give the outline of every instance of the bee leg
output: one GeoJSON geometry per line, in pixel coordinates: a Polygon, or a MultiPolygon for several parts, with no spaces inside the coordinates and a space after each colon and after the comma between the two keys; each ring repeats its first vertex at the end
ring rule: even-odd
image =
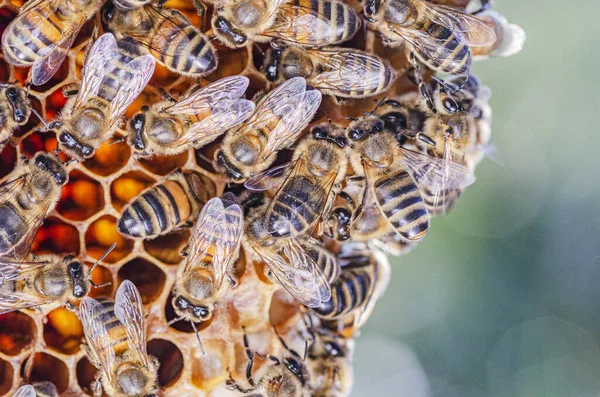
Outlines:
{"type": "Polygon", "coordinates": [[[192,0],[193,5],[196,9],[197,13],[200,17],[200,25],[199,27],[201,32],[204,32],[205,27],[206,23],[206,6],[199,0],[192,0]]]}
{"type": "Polygon", "coordinates": [[[94,397],[101,397],[103,393],[102,386],[100,379],[100,371],[98,371],[94,381],[93,381],[91,387],[92,385],[93,393],[94,397]]]}
{"type": "Polygon", "coordinates": [[[409,54],[409,62],[413,65],[415,82],[418,84],[419,90],[421,94],[425,100],[428,107],[432,112],[436,113],[435,106],[429,90],[423,80],[423,73],[421,65],[416,57],[412,51],[409,54]]]}
{"type": "Polygon", "coordinates": [[[167,92],[164,88],[160,87],[158,88],[159,92],[164,99],[174,103],[177,103],[177,100],[171,96],[171,94],[167,92]]]}
{"type": "Polygon", "coordinates": [[[289,348],[289,347],[282,337],[281,337],[276,328],[274,324],[273,327],[273,328],[280,342],[285,349],[293,355],[298,358],[300,358],[300,355],[294,350],[289,348]]]}
{"type": "Polygon", "coordinates": [[[242,326],[243,334],[243,340],[245,351],[246,354],[249,360],[249,361],[246,368],[246,376],[249,383],[252,387],[255,387],[255,383],[253,379],[252,378],[252,370],[254,359],[254,354],[251,350],[249,346],[248,338],[244,326],[242,326]]]}
{"type": "Polygon", "coordinates": [[[226,380],[226,386],[228,389],[237,391],[243,394],[244,394],[248,393],[252,391],[251,389],[245,389],[243,388],[239,385],[237,383],[233,378],[231,374],[231,372],[229,372],[229,379],[226,380]]]}

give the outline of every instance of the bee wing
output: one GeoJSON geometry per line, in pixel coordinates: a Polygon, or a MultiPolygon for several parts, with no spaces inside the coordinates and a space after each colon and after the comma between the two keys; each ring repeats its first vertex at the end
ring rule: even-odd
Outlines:
{"type": "Polygon", "coordinates": [[[115,353],[111,343],[110,335],[105,323],[102,318],[106,316],[106,311],[100,302],[87,296],[82,299],[79,310],[79,315],[89,347],[98,360],[104,373],[108,377],[109,382],[114,383],[114,377],[115,353]]]}
{"type": "Polygon", "coordinates": [[[248,179],[244,184],[245,188],[255,191],[264,191],[272,188],[281,186],[295,168],[295,166],[300,162],[296,161],[292,161],[281,165],[271,168],[248,179]]]}
{"type": "Polygon", "coordinates": [[[118,46],[114,36],[110,33],[105,33],[98,38],[94,43],[86,57],[86,61],[82,73],[82,81],[74,105],[75,109],[79,108],[86,104],[91,97],[97,95],[101,83],[105,76],[114,68],[110,66],[109,61],[118,57],[118,46]]]}
{"type": "Polygon", "coordinates": [[[459,34],[464,37],[469,46],[485,46],[493,44],[496,40],[496,35],[493,29],[489,27],[486,23],[475,16],[463,13],[447,6],[435,4],[421,0],[419,0],[419,7],[416,9],[422,9],[428,19],[451,30],[454,34],[459,34]]]}
{"type": "Polygon", "coordinates": [[[402,157],[402,162],[410,173],[416,183],[437,189],[460,189],[468,186],[475,181],[475,177],[467,167],[443,158],[439,158],[416,152],[401,147],[402,157]]]}
{"type": "Polygon", "coordinates": [[[142,364],[147,367],[149,365],[146,347],[146,326],[143,311],[142,300],[138,290],[131,281],[126,280],[121,283],[116,295],[114,310],[116,316],[125,327],[127,334],[129,347],[133,350],[142,364]]]}
{"type": "Polygon", "coordinates": [[[254,112],[255,106],[254,102],[244,99],[224,99],[212,104],[212,111],[210,115],[204,119],[194,124],[175,142],[171,145],[178,146],[183,146],[201,139],[213,136],[216,137],[222,134],[231,128],[245,121],[254,112]]]}
{"type": "Polygon", "coordinates": [[[13,396],[14,397],[36,397],[35,389],[30,385],[26,385],[22,386],[17,390],[13,396]]]}
{"type": "Polygon", "coordinates": [[[22,175],[18,177],[11,180],[8,180],[0,184],[0,203],[5,202],[10,197],[24,185],[26,181],[26,174],[22,174],[22,175]]]}
{"type": "Polygon", "coordinates": [[[52,45],[43,48],[38,52],[38,56],[34,62],[31,73],[33,85],[41,85],[50,80],[62,64],[70,49],[79,31],[85,22],[85,18],[81,18],[81,20],[77,23],[70,27],[70,29],[63,33],[62,39],[58,42],[52,45]]]}
{"type": "Polygon", "coordinates": [[[3,283],[5,281],[16,281],[22,279],[27,276],[27,273],[37,270],[47,265],[51,262],[43,261],[12,261],[8,259],[0,259],[0,283],[3,283]]]}
{"type": "Polygon", "coordinates": [[[189,270],[194,266],[201,262],[204,257],[208,254],[214,240],[214,235],[217,225],[221,224],[224,211],[225,211],[222,200],[218,196],[208,201],[203,207],[198,217],[194,231],[189,240],[189,254],[185,262],[184,272],[189,270]]]}
{"type": "Polygon", "coordinates": [[[234,100],[240,98],[246,90],[249,84],[249,79],[244,76],[231,76],[216,81],[196,91],[186,98],[169,107],[166,111],[172,114],[196,114],[204,110],[210,109],[217,106],[220,101],[225,100],[234,100]]]}
{"type": "Polygon", "coordinates": [[[285,258],[279,254],[265,255],[257,251],[258,255],[264,260],[277,280],[290,294],[307,307],[317,307],[331,298],[331,293],[329,285],[321,270],[314,261],[298,243],[294,239],[290,239],[290,241],[282,250],[285,258]]]}
{"type": "Polygon", "coordinates": [[[268,138],[268,141],[263,151],[262,158],[266,159],[279,150],[289,144],[289,142],[294,142],[306,126],[313,118],[320,105],[322,97],[320,92],[316,90],[305,91],[303,98],[296,107],[289,109],[287,113],[283,114],[278,124],[271,132],[268,138]]]}
{"type": "Polygon", "coordinates": [[[128,106],[136,99],[146,86],[153,73],[155,65],[155,58],[151,55],[147,54],[136,58],[127,64],[123,69],[118,72],[120,84],[116,96],[110,103],[110,114],[109,125],[111,126],[120,119],[128,106]]]}
{"type": "Polygon", "coordinates": [[[233,259],[239,250],[243,228],[243,220],[244,216],[241,207],[236,204],[226,207],[220,228],[221,232],[217,234],[215,245],[215,253],[213,263],[215,271],[215,279],[217,288],[219,288],[233,259]]]}
{"type": "MultiPolygon", "coordinates": [[[[377,89],[382,79],[381,73],[382,69],[386,67],[387,62],[376,56],[358,51],[354,52],[339,50],[330,51],[310,51],[311,57],[323,66],[323,72],[315,73],[310,79],[310,84],[317,89],[346,90],[351,86],[359,84],[365,90],[377,89]]],[[[393,83],[395,77],[395,73],[389,83],[393,83]]],[[[393,70],[390,66],[390,70],[393,74],[393,70]]]]}

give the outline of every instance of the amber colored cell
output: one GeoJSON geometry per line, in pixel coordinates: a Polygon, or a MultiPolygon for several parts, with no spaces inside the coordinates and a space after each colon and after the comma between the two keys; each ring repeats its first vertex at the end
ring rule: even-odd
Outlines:
{"type": "Polygon", "coordinates": [[[97,370],[90,362],[87,357],[83,356],[78,362],[76,366],[76,373],[77,381],[82,390],[87,393],[91,395],[92,393],[91,385],[94,381],[96,376],[97,370]]]}
{"type": "Polygon", "coordinates": [[[284,328],[288,325],[290,320],[295,318],[298,312],[298,304],[285,289],[278,289],[272,296],[269,312],[270,323],[279,328],[284,328]]]}
{"type": "Polygon", "coordinates": [[[44,340],[48,347],[64,354],[73,354],[78,351],[81,343],[81,339],[83,335],[83,330],[80,322],[76,314],[65,308],[58,308],[49,313],[47,317],[47,322],[44,326],[44,340]]]}
{"type": "Polygon", "coordinates": [[[267,80],[263,75],[256,73],[252,73],[247,76],[250,81],[245,97],[248,99],[254,99],[257,93],[262,93],[266,92],[267,84],[267,80]]]}
{"type": "MultiPolygon", "coordinates": [[[[94,298],[99,297],[106,297],[111,296],[114,289],[113,284],[112,273],[105,267],[101,265],[97,265],[92,274],[92,281],[98,286],[105,285],[97,288],[93,286],[88,295],[94,298]]],[[[94,263],[87,263],[88,268],[91,269],[94,263]]]]}
{"type": "MultiPolygon", "coordinates": [[[[55,356],[45,353],[35,353],[30,379],[31,382],[40,381],[48,381],[54,384],[59,392],[60,393],[64,392],[67,389],[69,381],[69,372],[66,364],[55,356]]],[[[23,366],[26,367],[29,359],[24,362],[23,366]]]]}
{"type": "Polygon", "coordinates": [[[79,233],[75,227],[65,223],[54,217],[46,218],[42,227],[39,229],[31,249],[38,254],[45,253],[69,253],[78,254],[80,250],[79,233]]]}
{"type": "Polygon", "coordinates": [[[33,341],[36,331],[36,326],[33,319],[24,313],[18,312],[11,312],[0,316],[0,352],[10,356],[18,355],[25,349],[29,347],[33,341]]]}
{"type": "Polygon", "coordinates": [[[153,264],[141,258],[135,258],[119,269],[118,276],[119,283],[125,280],[130,280],[135,284],[139,291],[144,304],[148,304],[156,300],[163,290],[166,279],[166,277],[162,270],[153,264]]]}
{"type": "Polygon", "coordinates": [[[124,142],[113,144],[110,142],[106,142],[95,151],[95,156],[83,163],[86,168],[98,175],[105,176],[112,174],[122,168],[127,162],[131,154],[131,151],[128,145],[124,142]]]}
{"type": "Polygon", "coordinates": [[[222,141],[223,137],[221,137],[216,140],[214,145],[209,145],[201,148],[195,151],[196,164],[202,168],[212,173],[217,173],[215,166],[215,156],[218,146],[218,144],[222,141]]]}
{"type": "Polygon", "coordinates": [[[114,207],[120,211],[124,206],[141,193],[141,191],[155,183],[155,179],[148,176],[142,172],[136,171],[132,171],[124,174],[111,183],[111,200],[114,207]]]}
{"type": "Polygon", "coordinates": [[[203,389],[212,389],[228,378],[228,372],[223,363],[223,353],[228,349],[225,343],[221,341],[211,341],[205,344],[206,355],[204,355],[199,359],[192,361],[192,375],[191,379],[193,384],[203,389]]]}
{"type": "Polygon", "coordinates": [[[248,62],[248,54],[246,48],[242,48],[240,49],[227,51],[219,54],[219,62],[220,66],[214,74],[215,80],[225,77],[233,75],[239,74],[245,69],[248,62]]]}
{"type": "Polygon", "coordinates": [[[11,389],[13,381],[14,373],[14,369],[10,363],[0,358],[0,395],[4,395],[11,389]]]}
{"type": "Polygon", "coordinates": [[[0,153],[0,180],[6,176],[11,173],[15,166],[16,162],[17,155],[15,147],[13,147],[9,142],[3,149],[0,153]]]}
{"type": "Polygon", "coordinates": [[[75,221],[81,221],[87,219],[101,210],[104,206],[104,197],[102,185],[97,181],[91,178],[80,171],[76,170],[69,174],[69,181],[63,188],[61,199],[57,207],[57,211],[66,218],[75,221]]]}
{"type": "Polygon", "coordinates": [[[167,175],[171,173],[177,169],[183,167],[186,163],[188,159],[188,152],[184,152],[177,155],[171,156],[155,156],[151,158],[147,159],[140,159],[139,162],[142,167],[151,172],[158,175],[167,175]]]}
{"type": "Polygon", "coordinates": [[[162,262],[169,264],[178,264],[183,258],[180,254],[181,249],[187,244],[191,234],[191,230],[182,230],[180,231],[176,231],[164,236],[160,236],[154,239],[144,241],[144,249],[151,255],[162,262]]]}
{"type": "Polygon", "coordinates": [[[114,242],[116,246],[108,255],[103,261],[109,263],[114,263],[122,259],[130,253],[133,247],[133,241],[125,239],[117,230],[115,217],[106,215],[98,219],[90,225],[85,234],[85,240],[89,255],[95,259],[99,259],[114,242]]]}
{"type": "Polygon", "coordinates": [[[176,345],[169,341],[161,339],[155,339],[147,343],[147,350],[149,354],[159,359],[160,365],[158,372],[158,379],[160,387],[167,387],[173,384],[180,378],[184,365],[184,360],[183,355],[176,345]]]}

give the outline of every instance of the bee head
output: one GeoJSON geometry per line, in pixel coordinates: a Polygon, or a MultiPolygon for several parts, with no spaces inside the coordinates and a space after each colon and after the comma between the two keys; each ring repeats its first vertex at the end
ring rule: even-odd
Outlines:
{"type": "Polygon", "coordinates": [[[329,132],[328,128],[324,126],[317,126],[312,129],[312,135],[315,140],[324,140],[335,144],[341,148],[343,148],[347,145],[347,141],[346,137],[342,136],[332,136],[329,132]]]}
{"type": "Polygon", "coordinates": [[[347,137],[352,141],[357,141],[361,140],[369,135],[382,132],[385,127],[384,121],[377,117],[373,116],[368,116],[370,117],[360,118],[353,121],[349,126],[347,132],[347,137]]]}
{"type": "Polygon", "coordinates": [[[34,166],[49,174],[53,177],[57,184],[62,185],[66,184],[68,181],[68,175],[62,162],[55,156],[51,154],[43,152],[41,152],[35,155],[34,162],[34,166]]]}
{"type": "Polygon", "coordinates": [[[20,125],[24,125],[29,118],[31,112],[30,108],[30,104],[22,90],[18,89],[14,86],[9,86],[5,92],[6,97],[12,108],[13,112],[13,119],[16,123],[20,125]]]}
{"type": "Polygon", "coordinates": [[[292,356],[288,356],[283,359],[283,364],[294,376],[301,384],[303,386],[307,384],[308,378],[308,373],[305,366],[298,357],[292,356]]]}
{"type": "Polygon", "coordinates": [[[377,14],[379,10],[381,5],[381,1],[379,0],[366,0],[364,8],[363,13],[366,20],[370,22],[376,22],[371,18],[376,14],[377,14]]]}
{"type": "Polygon", "coordinates": [[[152,154],[152,151],[148,147],[148,141],[147,136],[145,132],[146,122],[146,116],[144,111],[148,109],[142,108],[142,112],[138,112],[134,116],[130,122],[129,127],[129,133],[127,137],[128,144],[139,154],[143,156],[147,156],[152,154]]]}
{"type": "Polygon", "coordinates": [[[58,139],[61,147],[66,149],[75,156],[81,159],[86,159],[92,157],[94,150],[91,146],[85,145],[77,141],[75,137],[70,133],[66,131],[62,131],[59,135],[58,139]]]}
{"type": "Polygon", "coordinates": [[[225,45],[232,48],[237,48],[245,46],[247,39],[246,35],[238,31],[232,27],[228,20],[219,15],[219,13],[215,13],[212,20],[213,31],[220,41],[225,45]]]}
{"type": "Polygon", "coordinates": [[[243,182],[245,178],[242,172],[238,168],[231,164],[231,163],[221,149],[217,153],[217,162],[218,166],[222,168],[222,170],[226,172],[227,176],[231,178],[234,182],[239,183],[243,182]]]}
{"type": "Polygon", "coordinates": [[[195,323],[207,321],[212,317],[214,306],[212,305],[195,305],[181,295],[176,295],[173,299],[172,303],[174,308],[177,315],[187,319],[195,323]]]}
{"type": "Polygon", "coordinates": [[[88,280],[84,272],[84,268],[82,263],[71,256],[64,258],[67,260],[72,260],[67,267],[71,280],[73,287],[73,296],[76,298],[82,298],[87,295],[89,289],[88,286],[88,280]]]}

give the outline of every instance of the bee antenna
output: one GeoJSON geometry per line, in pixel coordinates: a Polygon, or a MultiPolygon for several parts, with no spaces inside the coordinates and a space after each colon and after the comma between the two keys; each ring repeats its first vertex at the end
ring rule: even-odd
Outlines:
{"type": "Polygon", "coordinates": [[[377,111],[379,107],[380,107],[387,101],[388,97],[387,96],[383,98],[381,99],[383,100],[379,101],[379,102],[371,112],[370,112],[366,114],[370,116],[372,115],[377,111]]]}
{"type": "Polygon", "coordinates": [[[194,322],[192,321],[190,321],[190,323],[192,327],[193,328],[195,333],[203,355],[205,355],[206,354],[203,347],[198,331],[196,326],[194,322]]]}
{"type": "Polygon", "coordinates": [[[32,105],[30,108],[32,113],[37,117],[44,126],[46,130],[50,130],[49,125],[35,109],[32,105]]]}
{"type": "Polygon", "coordinates": [[[114,139],[111,143],[110,141],[109,146],[116,144],[118,144],[124,142],[126,139],[126,137],[122,137],[118,139],[114,139]]]}
{"type": "Polygon", "coordinates": [[[116,247],[116,243],[113,243],[98,260],[95,262],[90,271],[90,275],[100,262],[108,256],[112,250],[116,247]]]}
{"type": "Polygon", "coordinates": [[[64,164],[62,165],[67,166],[72,163],[77,162],[77,160],[73,158],[72,158],[69,160],[62,163],[64,164]]]}
{"type": "Polygon", "coordinates": [[[347,115],[344,118],[347,120],[353,121],[357,121],[358,119],[359,118],[354,118],[347,115]]]}

